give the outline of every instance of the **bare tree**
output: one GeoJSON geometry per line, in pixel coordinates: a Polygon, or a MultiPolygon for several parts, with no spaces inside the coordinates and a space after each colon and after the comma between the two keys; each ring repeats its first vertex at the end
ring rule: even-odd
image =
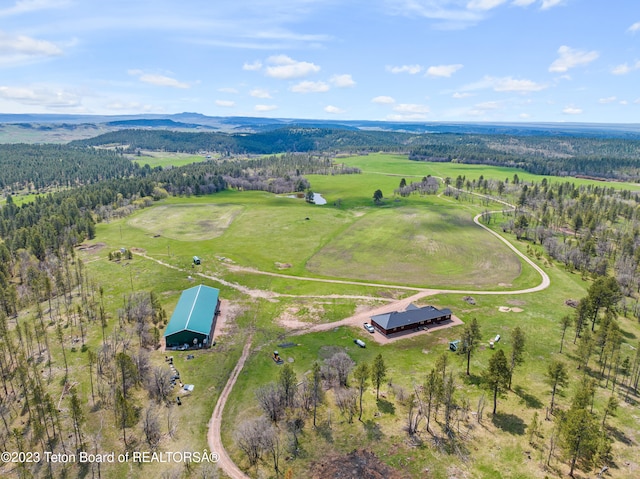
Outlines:
{"type": "Polygon", "coordinates": [[[331,373],[335,374],[339,386],[344,387],[348,387],[348,377],[355,365],[355,362],[344,352],[339,352],[324,361],[331,373]]]}
{"type": "Polygon", "coordinates": [[[352,423],[355,414],[357,410],[357,393],[355,390],[343,388],[339,388],[335,390],[335,398],[336,404],[345,418],[347,418],[348,423],[352,423]]]}
{"type": "Polygon", "coordinates": [[[256,397],[261,407],[269,419],[275,423],[276,423],[283,417],[285,410],[285,402],[284,393],[280,385],[273,382],[261,387],[256,390],[256,397]]]}
{"type": "Polygon", "coordinates": [[[282,451],[280,435],[278,429],[272,425],[268,425],[268,427],[263,430],[261,445],[265,453],[269,454],[273,462],[274,471],[277,478],[280,472],[279,465],[279,461],[282,451]]]}
{"type": "Polygon", "coordinates": [[[161,366],[157,366],[153,370],[152,376],[148,378],[147,384],[147,388],[151,396],[159,403],[168,401],[167,399],[173,388],[171,381],[171,373],[169,369],[161,366]]]}
{"type": "Polygon", "coordinates": [[[158,447],[162,436],[158,412],[151,404],[146,408],[143,420],[143,428],[147,444],[154,450],[158,447]]]}
{"type": "Polygon", "coordinates": [[[408,406],[407,425],[406,429],[409,435],[412,436],[417,432],[419,424],[423,416],[419,401],[417,400],[416,396],[413,392],[409,398],[408,402],[408,406]]]}
{"type": "Polygon", "coordinates": [[[263,437],[267,429],[270,428],[269,420],[262,415],[261,417],[243,421],[237,428],[234,435],[237,446],[246,454],[251,466],[255,466],[262,455],[263,447],[263,437]]]}

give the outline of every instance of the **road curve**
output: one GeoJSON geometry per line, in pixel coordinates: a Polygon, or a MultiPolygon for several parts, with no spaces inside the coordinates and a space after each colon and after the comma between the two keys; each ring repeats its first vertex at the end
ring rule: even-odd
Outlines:
{"type": "Polygon", "coordinates": [[[228,476],[232,479],[251,479],[232,460],[224,448],[221,437],[221,430],[222,414],[231,390],[232,390],[249,354],[252,340],[252,336],[249,336],[245,345],[241,356],[231,374],[217,402],[210,420],[207,438],[210,451],[218,454],[219,459],[217,465],[228,476]]]}
{"type": "MultiPolygon", "coordinates": [[[[546,289],[550,284],[550,279],[547,273],[506,239],[480,222],[481,212],[473,218],[474,223],[495,236],[540,274],[542,280],[539,285],[526,289],[507,291],[480,291],[425,288],[359,282],[295,276],[261,271],[250,268],[234,266],[233,269],[249,273],[266,275],[296,280],[324,282],[329,283],[375,286],[383,288],[398,289],[417,292],[411,296],[354,316],[332,323],[317,325],[295,331],[295,335],[322,331],[342,325],[351,325],[361,321],[362,317],[389,311],[403,309],[409,304],[426,296],[442,293],[488,295],[503,295],[532,293],[546,289]]],[[[251,479],[233,461],[227,453],[222,443],[221,432],[222,413],[230,394],[250,352],[252,338],[250,335],[243,349],[242,354],[232,372],[217,402],[210,420],[207,438],[210,450],[218,454],[219,458],[218,465],[231,479],[251,479]]],[[[261,290],[254,290],[221,279],[201,273],[194,273],[200,276],[205,277],[242,291],[248,294],[269,299],[279,296],[289,296],[261,290]]],[[[135,254],[156,262],[166,267],[183,270],[180,268],[149,256],[142,252],[135,252],[135,254]]],[[[491,198],[510,207],[515,208],[506,202],[491,198]]],[[[330,295],[336,297],[351,297],[347,295],[330,295]]],[[[362,300],[366,297],[356,297],[362,300]]]]}

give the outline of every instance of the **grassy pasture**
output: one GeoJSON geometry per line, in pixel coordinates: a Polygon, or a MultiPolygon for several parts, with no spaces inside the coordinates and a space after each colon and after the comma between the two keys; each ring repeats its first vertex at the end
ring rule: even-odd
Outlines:
{"type": "Polygon", "coordinates": [[[177,167],[199,162],[206,161],[206,157],[202,155],[197,155],[181,153],[143,151],[140,156],[132,156],[130,159],[141,166],[148,164],[151,168],[172,166],[177,167]]]}
{"type": "Polygon", "coordinates": [[[392,283],[437,286],[469,286],[474,288],[493,287],[499,283],[510,284],[520,273],[521,265],[519,259],[498,240],[477,227],[465,212],[456,211],[447,206],[427,209],[403,208],[374,211],[361,218],[311,258],[307,265],[309,270],[318,274],[357,278],[370,281],[382,278],[392,283]]]}
{"type": "MultiPolygon", "coordinates": [[[[363,300],[294,297],[332,294],[400,297],[410,293],[381,287],[308,282],[227,270],[217,257],[226,256],[236,264],[289,275],[322,276],[362,279],[363,271],[382,282],[400,282],[412,273],[420,285],[496,289],[497,282],[510,282],[513,289],[537,284],[540,278],[500,244],[492,246],[494,239],[471,222],[472,216],[488,206],[432,196],[393,199],[390,195],[402,177],[419,179],[427,174],[455,177],[458,166],[489,178],[512,178],[514,170],[468,165],[415,163],[394,154],[355,157],[364,174],[339,177],[311,176],[312,189],[324,195],[330,203],[322,207],[266,193],[227,191],[207,197],[171,198],[120,221],[98,225],[96,241],[107,244],[102,250],[83,254],[88,270],[104,284],[112,325],[125,293],[151,289],[159,293],[170,316],[182,289],[192,286],[186,275],[202,271],[251,288],[292,295],[269,300],[248,297],[236,290],[196,276],[196,281],[221,288],[221,297],[230,300],[239,310],[219,348],[198,355],[195,361],[187,361],[182,353],[173,353],[181,371],[196,388],[186,407],[174,408],[181,428],[166,450],[202,450],[207,422],[218,394],[249,330],[254,331],[254,349],[235,386],[223,417],[223,438],[234,459],[243,466],[246,460],[234,443],[233,432],[242,420],[260,414],[254,395],[255,388],[277,378],[279,369],[268,356],[277,348],[285,359],[291,358],[299,381],[307,374],[314,359],[324,359],[330,347],[345,349],[355,361],[371,361],[378,352],[383,353],[392,383],[411,393],[420,384],[449,340],[460,339],[461,328],[451,328],[409,338],[383,346],[367,340],[367,349],[355,348],[353,337],[368,338],[363,329],[340,328],[321,333],[290,337],[278,320],[289,311],[300,321],[331,322],[354,313],[363,300]],[[180,272],[136,256],[132,262],[107,262],[107,253],[122,246],[144,248],[150,256],[182,268],[180,272]],[[376,188],[382,189],[386,197],[382,207],[374,206],[371,197],[376,188]],[[503,268],[490,281],[484,259],[503,268]],[[191,258],[195,253],[204,260],[201,267],[192,267],[191,258]],[[215,225],[194,225],[203,215],[215,225]],[[427,271],[414,265],[429,256],[427,271]],[[464,283],[475,266],[474,285],[464,283]],[[276,262],[292,264],[287,270],[277,270],[276,262]],[[285,350],[278,345],[290,341],[298,344],[285,350]],[[510,270],[513,278],[509,281],[504,272],[510,270]],[[331,206],[339,198],[342,207],[331,206]],[[435,170],[446,167],[449,173],[435,170]]],[[[503,338],[497,346],[510,353],[510,332],[517,325],[524,329],[527,339],[524,364],[514,372],[514,390],[499,400],[497,417],[491,418],[491,397],[487,392],[484,423],[470,422],[469,440],[461,443],[465,459],[434,448],[429,435],[422,433],[423,445],[410,446],[403,430],[408,411],[386,383],[383,387],[384,401],[376,402],[372,386],[365,391],[363,423],[347,424],[336,408],[321,407],[318,431],[312,430],[308,419],[302,438],[303,457],[282,464],[304,478],[312,461],[321,461],[330,451],[349,452],[357,446],[371,448],[382,460],[414,477],[424,477],[426,467],[430,477],[529,478],[559,477],[569,470],[557,458],[552,461],[558,472],[542,470],[553,422],[544,421],[536,449],[529,446],[525,430],[536,410],[542,420],[551,394],[544,378],[549,358],[574,359],[577,349],[568,330],[564,354],[559,355],[560,318],[574,310],[564,305],[566,298],[581,299],[589,283],[557,265],[538,262],[551,277],[552,286],[539,294],[475,296],[476,306],[462,300],[463,294],[440,294],[420,303],[451,308],[465,323],[475,316],[481,324],[483,344],[471,360],[471,377],[465,377],[463,357],[450,353],[449,364],[456,377],[458,398],[467,397],[474,412],[483,393],[477,386],[492,353],[485,343],[499,333],[503,338]],[[519,307],[525,311],[501,313],[499,306],[519,307]]],[[[617,440],[613,447],[621,462],[610,477],[635,479],[634,471],[625,469],[624,460],[637,464],[637,408],[622,404],[617,417],[611,420],[618,438],[622,432],[632,441],[632,448],[617,440]]],[[[636,321],[622,320],[625,354],[631,354],[640,334],[636,321]]],[[[572,391],[583,372],[570,368],[570,387],[556,399],[561,407],[567,407],[572,391]]],[[[610,392],[599,389],[593,408],[600,414],[610,392]]],[[[80,353],[74,353],[74,367],[80,368],[87,363],[80,353]]],[[[154,364],[163,364],[163,352],[151,352],[154,364]]],[[[91,397],[88,380],[80,384],[85,398],[91,397]]],[[[91,348],[99,343],[99,330],[90,337],[91,348]]],[[[150,478],[163,472],[159,468],[144,470],[150,478]]],[[[126,477],[127,471],[121,470],[108,477],[126,477]]],[[[267,463],[259,474],[272,474],[267,463]]],[[[527,244],[515,243],[524,252],[527,244]]]]}
{"type": "MultiPolygon", "coordinates": [[[[521,274],[522,262],[499,241],[476,226],[471,220],[478,207],[452,208],[451,200],[434,197],[391,199],[381,208],[371,206],[352,209],[310,205],[301,200],[256,192],[230,193],[213,196],[208,204],[172,200],[137,213],[128,220],[129,225],[146,233],[152,239],[137,239],[131,244],[148,250],[150,254],[167,256],[171,250],[180,255],[178,264],[187,265],[192,255],[196,254],[211,264],[216,256],[230,258],[238,264],[264,271],[280,272],[279,265],[287,264],[287,275],[315,275],[324,277],[417,286],[492,288],[511,287],[521,274]],[[164,243],[168,244],[161,248],[153,247],[164,243]]],[[[327,195],[331,196],[335,190],[345,191],[345,184],[353,177],[341,177],[335,180],[322,178],[327,195]]],[[[351,195],[362,194],[364,186],[352,186],[351,195]]],[[[523,280],[532,286],[537,279],[526,274],[523,280]]],[[[361,181],[368,185],[372,178],[365,178],[361,181]]]]}
{"type": "Polygon", "coordinates": [[[222,235],[232,222],[242,211],[242,207],[234,205],[209,205],[199,204],[193,205],[181,204],[179,205],[160,205],[146,210],[144,214],[133,217],[129,222],[131,226],[142,229],[153,234],[158,234],[175,240],[186,241],[208,240],[222,235]]]}
{"type": "Polygon", "coordinates": [[[363,173],[370,173],[403,176],[409,181],[409,176],[414,175],[417,179],[429,175],[445,178],[450,177],[453,181],[458,175],[465,176],[469,180],[477,179],[482,175],[485,179],[506,180],[511,181],[516,173],[521,181],[539,182],[544,178],[551,182],[569,182],[578,185],[594,185],[634,191],[640,190],[640,184],[635,183],[611,181],[598,181],[580,178],[538,175],[527,172],[521,169],[504,167],[445,162],[421,162],[408,160],[407,155],[378,153],[361,156],[356,156],[341,158],[337,161],[346,165],[362,168],[363,173]]]}

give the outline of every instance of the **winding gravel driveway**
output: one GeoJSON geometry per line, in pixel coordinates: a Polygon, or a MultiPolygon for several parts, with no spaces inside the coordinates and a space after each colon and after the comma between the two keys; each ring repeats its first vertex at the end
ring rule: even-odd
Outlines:
{"type": "MultiPolygon", "coordinates": [[[[405,309],[409,304],[427,296],[443,293],[485,295],[503,295],[524,294],[542,291],[550,285],[550,279],[547,273],[506,239],[478,221],[483,214],[478,214],[473,218],[474,223],[495,236],[541,275],[541,283],[534,287],[509,291],[489,291],[442,289],[432,289],[373,283],[294,276],[263,271],[232,265],[231,270],[301,281],[312,281],[337,284],[346,284],[415,291],[414,295],[390,303],[336,322],[315,325],[293,331],[295,335],[329,330],[342,325],[358,325],[372,315],[405,309]]],[[[251,479],[232,460],[224,448],[221,437],[222,414],[229,396],[250,352],[252,338],[248,337],[241,356],[231,374],[216,404],[209,424],[208,441],[210,450],[219,455],[218,465],[231,479],[251,479]]],[[[190,272],[253,296],[272,300],[278,297],[301,297],[365,299],[391,301],[387,298],[349,295],[301,296],[281,294],[269,291],[257,290],[210,275],[190,272]]],[[[170,268],[187,272],[188,270],[175,266],[149,256],[138,250],[135,254],[170,268]]],[[[489,198],[513,208],[515,207],[503,201],[489,198]]]]}

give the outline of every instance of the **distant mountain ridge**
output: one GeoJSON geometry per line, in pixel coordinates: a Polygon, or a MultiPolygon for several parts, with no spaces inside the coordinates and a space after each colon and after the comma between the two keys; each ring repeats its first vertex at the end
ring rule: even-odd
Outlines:
{"type": "Polygon", "coordinates": [[[227,117],[209,116],[198,113],[184,112],[184,113],[164,115],[160,114],[120,115],[109,116],[101,115],[23,114],[0,114],[0,127],[9,124],[32,124],[43,125],[66,124],[68,130],[71,125],[96,125],[103,129],[138,128],[188,130],[214,130],[222,132],[257,133],[293,126],[351,130],[372,130],[414,133],[500,134],[520,136],[579,136],[584,137],[640,139],[640,123],[632,124],[558,123],[540,122],[520,123],[452,122],[394,122],[388,121],[297,119],[250,117],[227,117]]]}

